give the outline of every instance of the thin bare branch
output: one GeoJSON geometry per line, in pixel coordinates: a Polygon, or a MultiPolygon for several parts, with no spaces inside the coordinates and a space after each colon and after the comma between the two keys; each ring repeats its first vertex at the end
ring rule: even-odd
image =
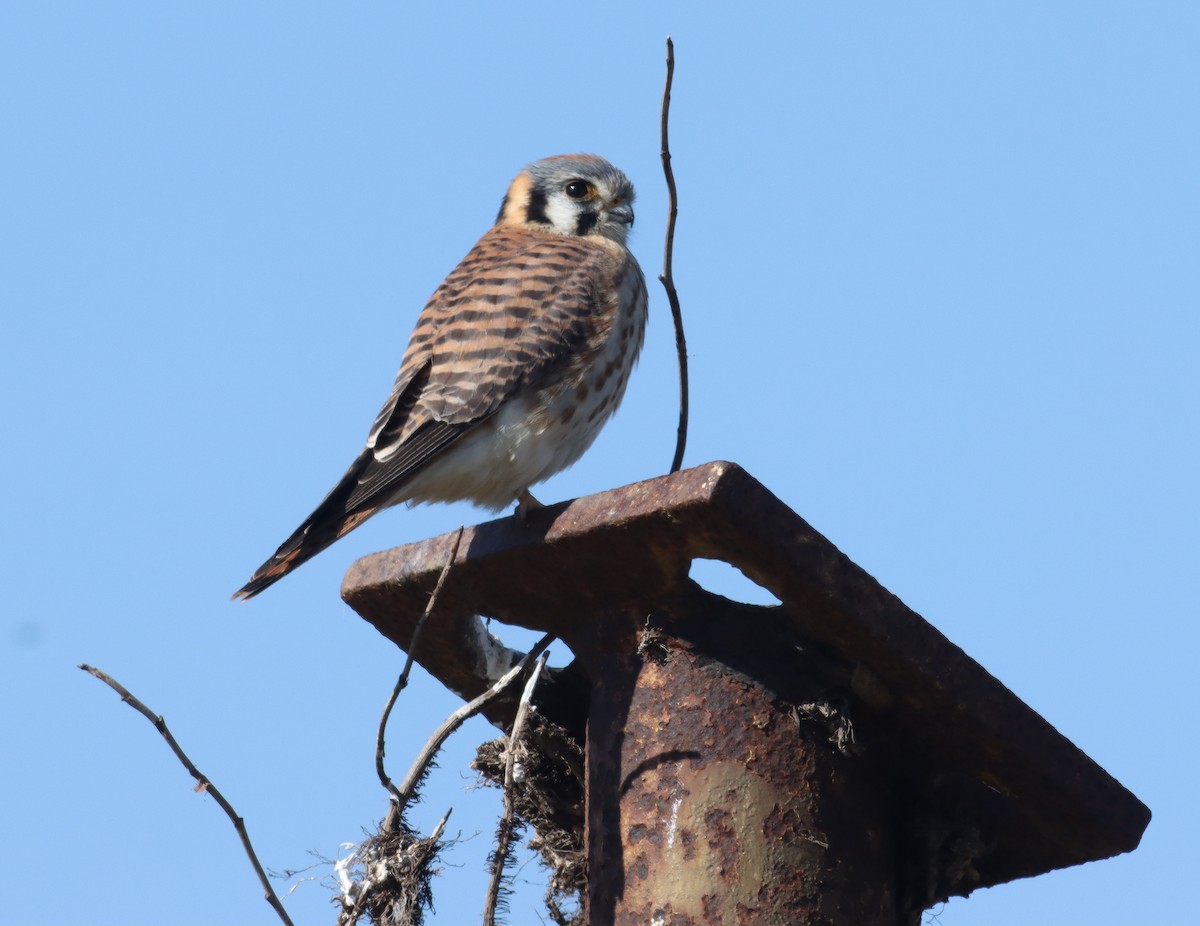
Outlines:
{"type": "MultiPolygon", "coordinates": [[[[386,729],[391,712],[401,691],[406,688],[414,660],[414,656],[419,639],[426,622],[433,612],[445,581],[457,556],[465,527],[460,526],[452,543],[450,551],[425,610],[415,625],[408,649],[405,664],[381,716],[377,734],[375,763],[377,774],[383,786],[392,795],[393,807],[400,801],[400,793],[386,772],[384,762],[386,729]]],[[[389,822],[393,816],[389,813],[389,822]]]]}
{"type": "Polygon", "coordinates": [[[533,660],[537,659],[555,639],[555,634],[545,634],[520,662],[476,698],[460,707],[443,722],[425,744],[399,788],[399,798],[392,806],[398,813],[403,811],[430,763],[447,738],[467,720],[479,713],[487,704],[503,693],[512,682],[522,674],[533,660]]]}
{"type": "Polygon", "coordinates": [[[428,838],[429,839],[435,842],[440,839],[444,832],[448,820],[453,810],[449,808],[428,838]]]}
{"type": "Polygon", "coordinates": [[[675,453],[671,466],[670,473],[677,472],[681,467],[686,446],[689,406],[687,351],[680,303],[673,279],[673,246],[678,207],[678,200],[669,147],[669,111],[674,69],[674,51],[672,39],[668,36],[666,40],[667,55],[666,62],[666,76],[661,108],[661,157],[669,198],[669,211],[665,238],[663,271],[659,278],[665,289],[671,310],[675,329],[680,381],[680,410],[675,453]]]}
{"type": "Polygon", "coordinates": [[[198,770],[174,738],[161,715],[157,715],[108,674],[87,664],[80,664],[79,668],[103,682],[120,695],[121,699],[151,722],[189,774],[198,782],[196,790],[210,794],[233,824],[240,838],[246,853],[264,889],[266,899],[284,924],[293,926],[292,922],[274,890],[253,848],[243,819],[210,780],[198,770]]]}
{"type": "Polygon", "coordinates": [[[505,764],[503,813],[498,827],[497,842],[492,863],[491,878],[485,904],[483,926],[494,926],[496,910],[499,900],[504,871],[506,867],[514,829],[515,797],[514,793],[515,759],[520,746],[526,719],[531,709],[533,692],[547,660],[547,654],[543,654],[527,680],[507,741],[505,764]]]}

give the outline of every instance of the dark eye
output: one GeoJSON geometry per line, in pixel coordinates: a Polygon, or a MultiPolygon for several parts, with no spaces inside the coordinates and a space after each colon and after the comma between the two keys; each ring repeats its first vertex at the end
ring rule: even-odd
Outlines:
{"type": "Polygon", "coordinates": [[[587,182],[580,180],[573,180],[566,185],[564,189],[567,195],[574,199],[581,199],[587,197],[591,190],[590,186],[587,182]]]}

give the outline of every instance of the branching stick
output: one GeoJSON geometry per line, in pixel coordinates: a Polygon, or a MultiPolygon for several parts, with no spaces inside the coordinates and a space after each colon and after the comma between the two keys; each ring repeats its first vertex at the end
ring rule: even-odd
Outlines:
{"type": "Polygon", "coordinates": [[[399,788],[398,807],[401,812],[407,804],[430,763],[447,738],[467,720],[479,713],[489,703],[505,691],[510,684],[523,673],[532,661],[538,658],[556,638],[554,634],[548,633],[540,639],[521,661],[476,698],[460,707],[443,722],[425,744],[399,788]]]}
{"type": "Polygon", "coordinates": [[[195,790],[205,792],[212,796],[231,821],[240,838],[246,853],[264,889],[266,899],[286,926],[293,926],[292,922],[274,890],[253,848],[243,819],[210,780],[199,771],[175,739],[161,715],[157,715],[108,674],[87,664],[82,664],[78,667],[105,683],[119,695],[121,699],[151,722],[189,774],[198,782],[195,790]]]}
{"type": "MultiPolygon", "coordinates": [[[[391,712],[401,691],[407,687],[417,645],[424,626],[433,612],[445,581],[457,557],[464,529],[461,525],[452,543],[451,549],[424,612],[416,623],[407,651],[406,661],[380,719],[377,735],[375,763],[377,774],[383,786],[391,794],[394,810],[401,799],[400,793],[386,772],[384,762],[386,729],[391,712]]],[[[385,827],[398,821],[398,813],[389,813],[385,827]]]]}

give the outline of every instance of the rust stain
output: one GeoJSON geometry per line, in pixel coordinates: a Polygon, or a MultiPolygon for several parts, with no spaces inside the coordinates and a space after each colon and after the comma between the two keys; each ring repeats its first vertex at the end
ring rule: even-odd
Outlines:
{"type": "MultiPolygon", "coordinates": [[[[459,558],[415,653],[417,661],[462,697],[474,697],[490,684],[489,668],[512,660],[476,615],[558,634],[578,657],[572,668],[554,674],[556,697],[538,705],[581,738],[588,729],[588,842],[596,922],[663,923],[811,922],[874,924],[873,911],[914,907],[938,897],[1133,850],[1149,820],[1149,809],[983,669],[736,465],[710,464],[535,511],[523,522],[507,518],[466,529],[459,558]],[[780,599],[779,608],[744,607],[704,593],[688,581],[689,563],[698,556],[725,560],[780,599]],[[792,719],[792,705],[843,702],[864,755],[844,755],[827,726],[792,719]],[[686,875],[677,900],[657,877],[665,864],[686,875]],[[755,867],[762,879],[754,893],[738,879],[755,867]],[[796,869],[774,864],[787,851],[805,862],[796,869]],[[633,905],[631,883],[655,889],[633,905]]],[[[445,560],[452,534],[359,559],[343,581],[343,598],[399,647],[407,647],[445,560]]],[[[512,705],[495,702],[486,715],[501,726],[511,718],[512,705]]]]}

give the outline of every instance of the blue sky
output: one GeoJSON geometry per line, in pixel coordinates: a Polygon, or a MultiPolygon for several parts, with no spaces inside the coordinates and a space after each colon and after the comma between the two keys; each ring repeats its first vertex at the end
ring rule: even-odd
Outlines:
{"type": "MultiPolygon", "coordinates": [[[[385,810],[373,769],[373,732],[401,656],[338,600],[340,577],[357,556],[486,519],[465,504],[386,512],[249,605],[226,600],[324,494],[361,446],[423,301],[491,222],[509,178],[530,159],[593,150],[625,169],[640,191],[633,248],[651,278],[658,273],[665,206],[656,133],[666,34],[679,55],[671,135],[681,199],[675,271],[688,324],[693,386],[688,464],[735,459],[1142,798],[1156,815],[1137,853],[956,899],[937,912],[941,925],[1181,922],[1193,914],[1197,612],[1196,569],[1200,208],[1200,13],[1192,3],[778,4],[613,3],[601,10],[557,4],[38,3],[0,8],[0,299],[7,332],[0,384],[5,425],[3,567],[8,590],[0,634],[3,920],[197,924],[274,922],[226,819],[192,784],[151,728],[74,665],[85,660],[112,673],[165,716],[196,761],[238,806],[268,867],[295,870],[359,837],[385,810]]],[[[549,502],[663,473],[673,450],[676,390],[669,311],[655,285],[645,354],[620,413],[584,460],[536,492],[549,502]]],[[[417,818],[428,826],[450,805],[462,839],[437,887],[438,923],[477,922],[497,795],[472,788],[469,755],[493,731],[480,722],[452,740],[417,818]]],[[[399,767],[456,701],[422,676],[394,714],[389,755],[399,767]]],[[[297,923],[332,922],[327,891],[306,882],[286,899],[297,923]]],[[[538,886],[516,895],[510,922],[536,922],[538,886]]],[[[705,574],[709,587],[746,597],[727,575],[705,574]]]]}

